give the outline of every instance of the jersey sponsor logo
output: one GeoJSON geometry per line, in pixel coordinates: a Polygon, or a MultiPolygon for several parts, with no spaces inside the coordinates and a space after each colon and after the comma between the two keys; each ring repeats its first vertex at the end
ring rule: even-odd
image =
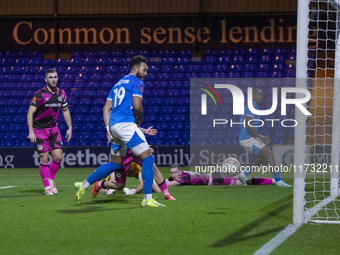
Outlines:
{"type": "Polygon", "coordinates": [[[40,151],[44,148],[43,147],[42,145],[39,145],[37,149],[40,151]]]}
{"type": "Polygon", "coordinates": [[[59,103],[60,102],[62,101],[62,97],[60,95],[58,98],[59,103]]]}
{"type": "Polygon", "coordinates": [[[116,171],[116,176],[119,178],[121,178],[121,173],[117,172],[116,171]]]}
{"type": "Polygon", "coordinates": [[[45,107],[61,107],[61,103],[52,103],[50,104],[45,104],[45,107]]]}

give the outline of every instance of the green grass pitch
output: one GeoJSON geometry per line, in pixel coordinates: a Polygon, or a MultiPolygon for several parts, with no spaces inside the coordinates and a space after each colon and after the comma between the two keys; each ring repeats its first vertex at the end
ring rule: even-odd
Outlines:
{"type": "MultiPolygon", "coordinates": [[[[165,201],[162,194],[154,194],[158,201],[165,204],[165,208],[142,208],[140,204],[143,194],[127,196],[119,190],[113,197],[102,193],[93,199],[91,195],[91,189],[87,190],[80,204],[75,201],[75,191],[72,183],[85,179],[94,169],[60,169],[55,181],[60,194],[52,196],[44,196],[42,184],[38,169],[0,169],[0,187],[17,186],[13,188],[0,189],[0,254],[50,254],[160,254],[252,254],[292,222],[292,210],[293,188],[278,188],[274,186],[250,186],[246,187],[212,186],[185,186],[168,188],[177,201],[165,201]]],[[[304,225],[271,254],[340,254],[337,235],[339,231],[337,225],[304,225]]],[[[128,178],[127,186],[132,189],[137,183],[136,179],[128,178]]],[[[165,178],[169,175],[166,168],[161,168],[165,178]]],[[[292,183],[292,179],[286,179],[288,183],[292,183]]]]}

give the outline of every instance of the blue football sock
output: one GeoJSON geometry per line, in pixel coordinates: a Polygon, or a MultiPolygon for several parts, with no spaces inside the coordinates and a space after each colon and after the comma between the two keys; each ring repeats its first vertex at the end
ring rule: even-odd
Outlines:
{"type": "Polygon", "coordinates": [[[279,171],[273,171],[272,174],[275,179],[276,183],[277,182],[281,180],[281,177],[279,171]]]}
{"type": "Polygon", "coordinates": [[[153,169],[154,157],[153,155],[143,159],[142,162],[142,175],[144,190],[144,194],[151,194],[152,192],[152,187],[154,175],[153,169]]]}
{"type": "Polygon", "coordinates": [[[118,170],[123,166],[112,162],[101,165],[87,178],[88,183],[91,184],[92,184],[97,181],[101,180],[105,178],[109,175],[114,171],[118,170]]]}

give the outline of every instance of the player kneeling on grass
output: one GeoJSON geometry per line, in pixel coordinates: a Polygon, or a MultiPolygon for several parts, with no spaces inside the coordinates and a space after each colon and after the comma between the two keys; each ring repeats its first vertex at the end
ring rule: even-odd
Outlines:
{"type": "MultiPolygon", "coordinates": [[[[137,193],[143,190],[142,169],[141,167],[142,163],[132,152],[133,151],[129,150],[124,160],[123,164],[122,169],[116,172],[111,174],[109,180],[103,181],[97,181],[94,185],[92,192],[93,197],[96,197],[98,193],[101,189],[109,189],[108,192],[113,189],[117,189],[118,190],[123,189],[126,195],[132,195],[137,193]],[[126,181],[126,177],[134,177],[138,179],[140,183],[135,189],[129,189],[125,187],[126,181]]],[[[154,181],[152,186],[153,192],[163,192],[164,196],[166,200],[177,200],[169,194],[168,188],[166,182],[163,177],[161,173],[155,164],[153,165],[154,177],[154,181]]],[[[150,148],[152,154],[154,149],[150,148]]]]}
{"type": "MultiPolygon", "coordinates": [[[[210,174],[196,172],[190,171],[181,171],[179,164],[175,164],[170,167],[170,171],[171,177],[168,178],[167,181],[168,186],[187,185],[242,185],[242,184],[237,177],[228,177],[222,174],[224,172],[213,172],[210,177],[210,174]]],[[[254,177],[256,178],[247,179],[246,181],[247,185],[266,185],[275,184],[275,179],[265,178],[254,177]]]]}

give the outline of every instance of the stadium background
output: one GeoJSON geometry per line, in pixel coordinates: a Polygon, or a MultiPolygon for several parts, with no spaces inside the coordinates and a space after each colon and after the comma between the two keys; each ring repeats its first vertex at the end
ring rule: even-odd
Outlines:
{"type": "MultiPolygon", "coordinates": [[[[157,158],[156,163],[160,165],[169,165],[177,161],[186,166],[190,140],[189,123],[190,119],[189,88],[191,78],[274,78],[295,77],[296,1],[271,1],[267,0],[255,1],[207,1],[201,0],[151,1],[66,1],[60,0],[10,1],[0,0],[1,41],[0,46],[0,94],[1,98],[0,129],[0,167],[33,167],[38,164],[34,150],[27,137],[26,113],[33,93],[43,86],[44,71],[48,68],[55,67],[59,74],[59,87],[65,89],[68,95],[74,130],[72,140],[66,145],[64,167],[86,167],[95,166],[106,161],[108,152],[102,118],[102,107],[112,84],[128,72],[128,61],[131,56],[140,53],[148,57],[149,73],[145,82],[147,87],[144,100],[145,112],[144,127],[152,125],[160,131],[156,137],[149,137],[149,143],[155,146],[157,158]]],[[[278,163],[285,163],[282,158],[290,154],[293,137],[293,130],[278,129],[264,129],[264,133],[272,137],[278,163]]],[[[230,149],[240,155],[245,152],[238,146],[236,134],[231,131],[229,139],[220,142],[232,145],[230,149]]],[[[66,125],[62,116],[59,121],[62,134],[65,134],[66,125]]]]}

